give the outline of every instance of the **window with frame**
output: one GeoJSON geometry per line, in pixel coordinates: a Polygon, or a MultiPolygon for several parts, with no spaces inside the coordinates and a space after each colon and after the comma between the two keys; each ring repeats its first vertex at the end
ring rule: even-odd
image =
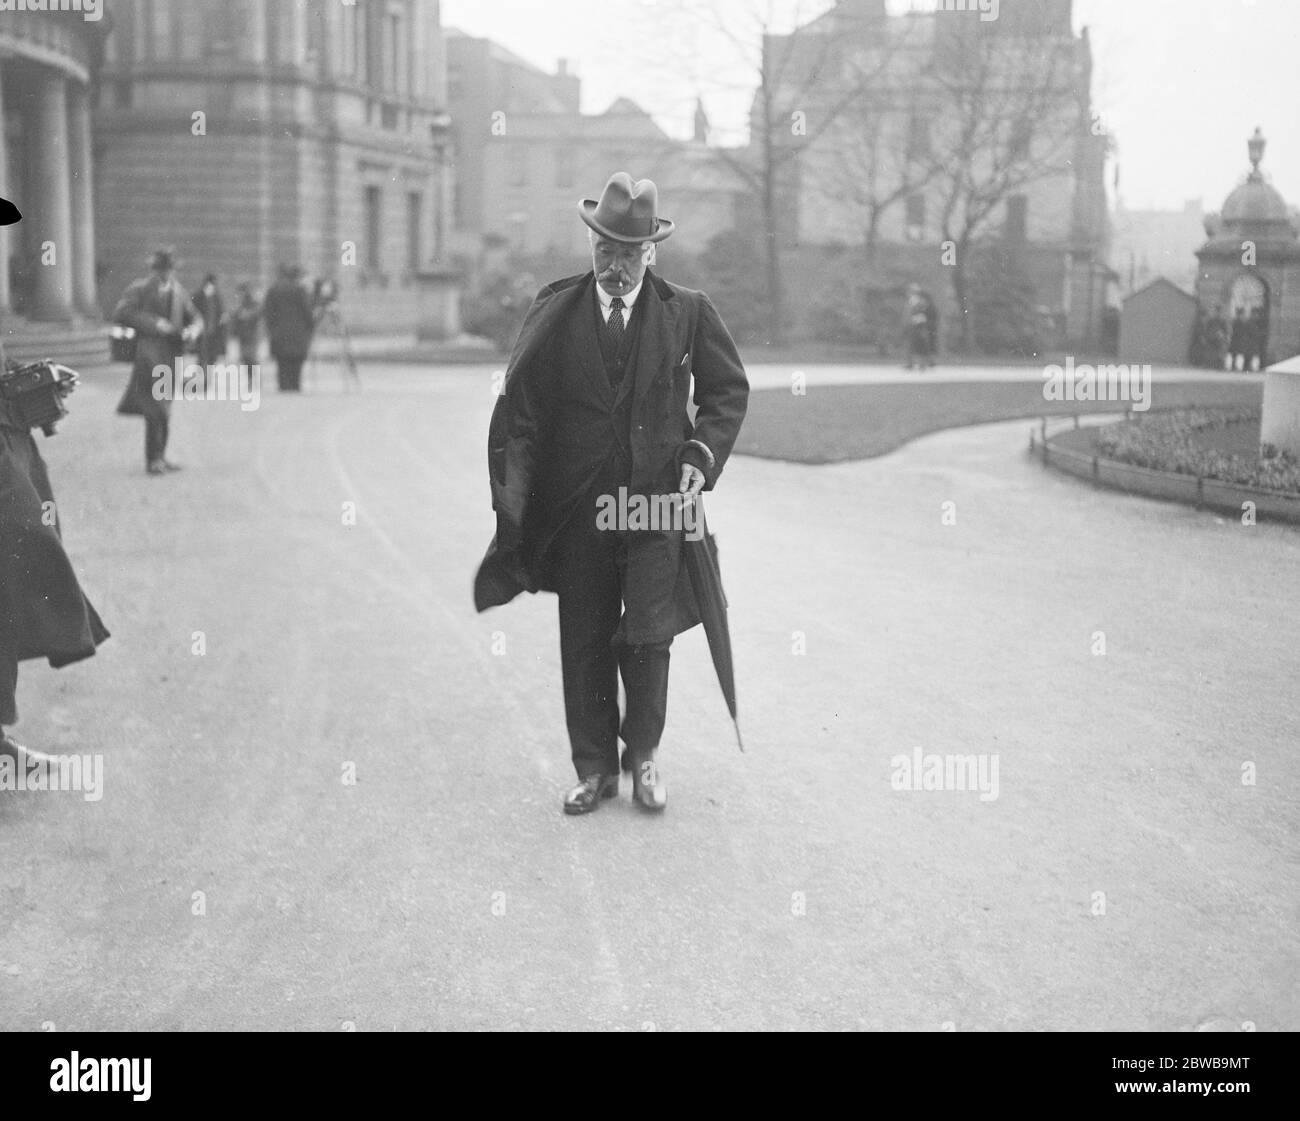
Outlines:
{"type": "Polygon", "coordinates": [[[572,148],[566,146],[555,149],[555,186],[559,188],[573,188],[575,179],[574,162],[574,154],[572,148]]]}
{"type": "Polygon", "coordinates": [[[381,267],[382,221],[382,207],[381,188],[376,185],[366,185],[365,192],[366,227],[367,232],[366,261],[368,267],[376,270],[381,267]]]}
{"type": "Polygon", "coordinates": [[[915,192],[906,196],[905,205],[905,235],[908,241],[919,241],[924,237],[926,218],[926,202],[925,195],[919,192],[915,192]]]}
{"type": "Polygon", "coordinates": [[[516,144],[508,150],[508,184],[512,187],[526,187],[528,183],[528,154],[527,149],[516,144]]]}
{"type": "Polygon", "coordinates": [[[407,269],[412,272],[418,271],[423,262],[422,224],[423,210],[423,197],[421,193],[413,191],[407,193],[407,269]]]}
{"type": "Polygon", "coordinates": [[[928,158],[932,153],[930,122],[928,118],[918,115],[913,115],[909,121],[907,148],[907,156],[909,160],[916,161],[928,158]]]}
{"type": "Polygon", "coordinates": [[[1023,242],[1027,236],[1028,197],[1022,193],[1007,197],[1006,205],[1005,234],[1009,241],[1023,242]]]}

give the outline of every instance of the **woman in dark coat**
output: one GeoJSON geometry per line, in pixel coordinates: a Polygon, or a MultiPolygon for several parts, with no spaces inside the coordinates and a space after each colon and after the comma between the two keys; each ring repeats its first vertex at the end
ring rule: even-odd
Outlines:
{"type": "Polygon", "coordinates": [[[197,341],[198,363],[206,369],[213,364],[224,362],[227,348],[227,327],[224,305],[218,286],[216,275],[210,273],[204,279],[201,286],[192,296],[193,303],[203,322],[203,330],[197,341]]]}
{"type": "MultiPolygon", "coordinates": [[[[44,657],[54,669],[90,656],[109,635],[97,613],[83,593],[62,544],[56,505],[46,468],[32,434],[6,401],[0,398],[0,727],[17,722],[15,693],[19,661],[44,657]]],[[[0,729],[0,753],[21,757],[26,750],[0,729]]],[[[0,368],[4,365],[3,350],[0,346],[0,368]]]]}

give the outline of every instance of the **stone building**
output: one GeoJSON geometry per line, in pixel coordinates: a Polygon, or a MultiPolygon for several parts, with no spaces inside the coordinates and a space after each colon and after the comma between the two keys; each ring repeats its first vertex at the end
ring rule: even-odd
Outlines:
{"type": "Polygon", "coordinates": [[[742,186],[706,153],[703,136],[689,142],[670,138],[643,108],[625,98],[616,99],[603,113],[583,113],[580,108],[580,82],[562,59],[552,75],[494,42],[447,29],[449,103],[452,119],[456,186],[455,217],[458,247],[468,258],[480,255],[486,239],[503,242],[515,253],[555,256],[557,264],[589,253],[585,227],[578,218],[577,199],[596,196],[612,172],[619,170],[656,180],[662,211],[676,222],[682,235],[674,241],[697,251],[714,232],[731,227],[742,186]]]}
{"type": "Polygon", "coordinates": [[[1112,218],[1111,262],[1119,278],[1120,293],[1125,296],[1145,287],[1158,277],[1163,277],[1179,287],[1190,290],[1195,286],[1197,274],[1195,251],[1204,241],[1204,212],[1200,199],[1186,200],[1181,210],[1131,209],[1117,198],[1112,218]]]}
{"type": "Polygon", "coordinates": [[[97,316],[95,278],[95,217],[93,199],[91,92],[95,64],[105,30],[104,22],[83,17],[90,13],[14,11],[0,17],[0,195],[16,203],[24,218],[18,224],[0,228],[0,313],[10,357],[18,356],[14,336],[42,335],[37,323],[55,323],[64,336],[82,317],[97,316]]]}
{"type": "MultiPolygon", "coordinates": [[[[995,20],[985,20],[975,3],[892,14],[884,0],[840,0],[829,11],[787,35],[767,37],[763,54],[770,80],[755,98],[749,132],[757,163],[767,136],[778,151],[780,210],[777,235],[785,248],[866,249],[866,260],[900,257],[896,249],[911,247],[915,274],[948,298],[953,269],[937,269],[942,242],[971,233],[969,249],[993,248],[1025,275],[1035,294],[1036,311],[1057,324],[1058,344],[1084,349],[1099,346],[1114,276],[1107,262],[1109,234],[1105,187],[1106,136],[1094,117],[1091,99],[1092,53],[1087,31],[1074,32],[1072,0],[1005,0],[995,20]]],[[[949,325],[961,320],[954,303],[943,318],[949,325]]]]}
{"type": "Polygon", "coordinates": [[[342,308],[354,330],[404,330],[428,326],[428,285],[445,285],[451,229],[445,54],[437,0],[113,0],[95,120],[100,305],[107,310],[130,280],[142,273],[149,248],[160,243],[175,245],[184,281],[193,285],[209,270],[222,276],[227,295],[239,279],[264,287],[284,261],[339,282],[342,308]]]}
{"type": "Polygon", "coordinates": [[[1268,182],[1260,168],[1266,142],[1258,128],[1247,143],[1251,169],[1243,181],[1227,197],[1220,212],[1206,217],[1205,228],[1208,239],[1196,253],[1200,267],[1196,291],[1199,306],[1205,314],[1217,309],[1230,322],[1240,309],[1248,318],[1257,308],[1262,315],[1265,336],[1262,365],[1300,353],[1300,214],[1290,208],[1281,193],[1268,182]]]}

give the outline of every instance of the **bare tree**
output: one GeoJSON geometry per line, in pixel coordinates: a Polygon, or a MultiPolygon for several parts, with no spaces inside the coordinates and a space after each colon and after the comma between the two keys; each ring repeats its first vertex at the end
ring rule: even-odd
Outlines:
{"type": "Polygon", "coordinates": [[[833,158],[818,162],[821,195],[840,209],[846,206],[860,214],[861,239],[869,254],[879,240],[881,223],[886,214],[910,196],[923,191],[937,179],[945,167],[930,142],[929,118],[918,112],[914,75],[885,69],[854,101],[822,143],[833,150],[833,158]]]}
{"type": "Polygon", "coordinates": [[[1076,40],[1045,40],[1037,36],[999,35],[991,26],[967,21],[958,34],[940,39],[927,73],[928,97],[941,128],[938,144],[943,156],[934,187],[939,203],[941,237],[952,252],[952,288],[960,319],[962,349],[971,348],[971,313],[968,269],[972,245],[988,233],[1010,199],[1038,181],[1071,176],[1090,129],[1087,77],[1081,74],[1076,40]]]}
{"type": "MultiPolygon", "coordinates": [[[[882,33],[886,19],[884,5],[780,3],[775,0],[714,0],[706,4],[681,2],[672,9],[671,21],[679,30],[677,43],[723,43],[732,57],[723,61],[713,49],[705,60],[685,50],[677,63],[695,80],[697,94],[742,82],[753,91],[746,148],[712,148],[715,155],[744,185],[755,202],[762,227],[765,299],[770,341],[782,341],[786,322],[780,258],[785,197],[794,181],[798,160],[871,90],[892,56],[894,38],[882,33]]],[[[654,11],[663,17],[667,5],[655,4],[654,11]]]]}

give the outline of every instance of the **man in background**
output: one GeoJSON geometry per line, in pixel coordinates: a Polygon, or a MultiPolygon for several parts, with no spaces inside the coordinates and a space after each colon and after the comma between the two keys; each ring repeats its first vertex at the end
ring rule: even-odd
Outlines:
{"type": "Polygon", "coordinates": [[[119,414],[143,416],[145,421],[145,456],[147,474],[158,476],[181,468],[168,460],[165,454],[170,434],[171,386],[155,394],[153,368],[160,365],[175,369],[176,360],[183,359],[186,342],[199,336],[204,328],[203,319],[188,294],[176,279],[174,252],[166,248],[155,251],[150,260],[151,275],[133,282],[124,293],[113,314],[113,322],[135,329],[137,336],[137,347],[130,380],[117,409],[119,414]]]}
{"type": "Polygon", "coordinates": [[[296,266],[281,264],[277,281],[267,291],[263,304],[263,315],[266,325],[270,350],[276,363],[278,388],[283,392],[297,392],[301,390],[301,370],[310,349],[315,322],[312,300],[302,282],[302,269],[296,266]]]}
{"type": "MultiPolygon", "coordinates": [[[[0,395],[0,753],[24,768],[50,761],[43,753],[31,751],[11,737],[3,727],[17,723],[16,693],[18,662],[44,656],[55,669],[90,656],[109,635],[93,606],[84,596],[63,546],[57,510],[46,467],[30,429],[9,401],[0,395]]],[[[0,199],[0,226],[16,223],[22,217],[9,200],[0,199]]],[[[0,340],[0,374],[8,367],[0,340]]]]}

